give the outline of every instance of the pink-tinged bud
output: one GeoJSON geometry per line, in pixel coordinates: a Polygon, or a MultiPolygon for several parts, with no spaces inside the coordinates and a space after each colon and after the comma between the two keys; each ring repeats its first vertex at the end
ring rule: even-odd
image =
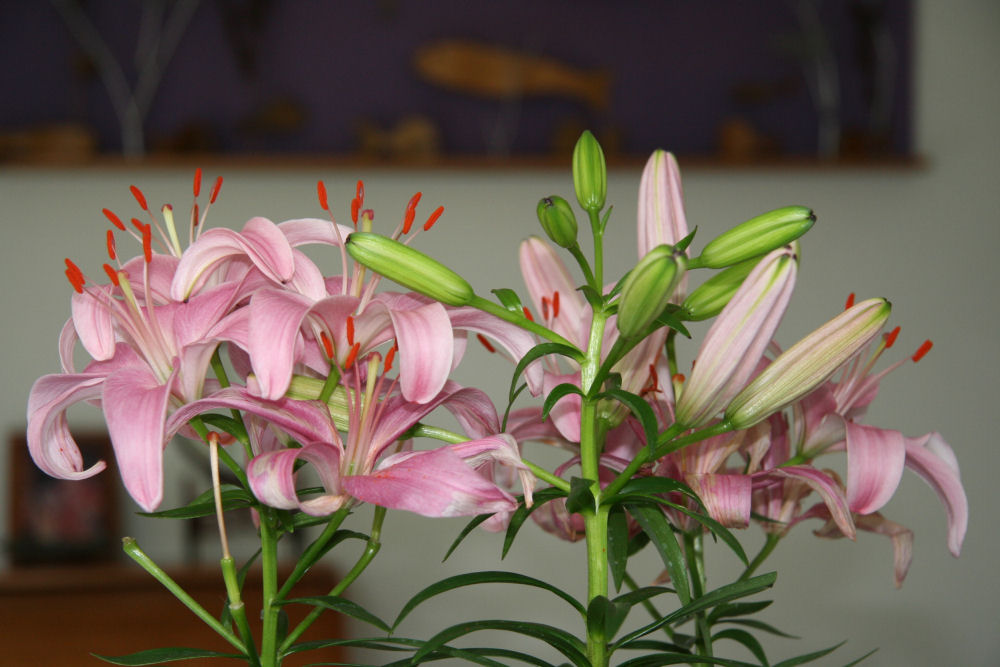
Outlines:
{"type": "Polygon", "coordinates": [[[589,212],[596,212],[601,210],[605,204],[607,189],[607,171],[603,150],[594,135],[589,131],[584,131],[575,146],[572,161],[572,170],[576,195],[581,207],[589,212]]]}
{"type": "Polygon", "coordinates": [[[657,150],[649,158],[644,168],[640,182],[638,200],[638,252],[640,257],[644,256],[654,247],[663,244],[675,245],[689,235],[684,208],[680,174],[676,160],[672,154],[663,150],[657,150]]]}
{"type": "Polygon", "coordinates": [[[805,395],[827,380],[833,373],[878,335],[890,315],[891,304],[883,298],[875,298],[856,304],[808,335],[779,356],[733,399],[726,411],[726,418],[734,428],[741,429],[750,427],[805,395]]]}
{"type": "Polygon", "coordinates": [[[368,232],[354,232],[348,238],[345,245],[348,252],[354,260],[387,278],[407,288],[441,302],[446,305],[457,306],[467,305],[475,295],[469,283],[458,274],[434,259],[393,239],[368,232]]]}
{"type": "Polygon", "coordinates": [[[781,320],[793,290],[797,269],[797,259],[793,246],[786,246],[767,255],[749,274],[710,328],[698,353],[695,366],[681,393],[676,406],[676,421],[690,428],[701,426],[717,415],[752,377],[781,320]]]}
{"type": "Polygon", "coordinates": [[[807,232],[815,224],[816,217],[809,208],[801,206],[788,206],[762,214],[736,226],[708,243],[697,260],[697,266],[711,268],[723,268],[768,253],[797,239],[807,232]]]}

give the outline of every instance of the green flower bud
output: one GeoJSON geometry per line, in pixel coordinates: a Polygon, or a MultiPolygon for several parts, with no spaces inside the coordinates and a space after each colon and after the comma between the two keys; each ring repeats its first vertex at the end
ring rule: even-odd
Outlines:
{"type": "Polygon", "coordinates": [[[816,218],[811,209],[801,206],[789,206],[765,213],[740,224],[719,236],[706,245],[696,262],[698,266],[712,268],[724,268],[767,253],[789,243],[805,234],[815,222],[816,218]]]}
{"type": "Polygon", "coordinates": [[[630,338],[642,335],[666,307],[685,270],[686,262],[683,254],[674,250],[673,246],[662,244],[649,251],[627,275],[622,287],[617,320],[617,327],[623,337],[630,338]]]}
{"type": "Polygon", "coordinates": [[[891,305],[886,299],[876,298],[856,304],[811,333],[780,355],[732,400],[726,410],[726,420],[739,430],[751,427],[812,391],[825,381],[878,334],[890,315],[891,305]]]}
{"type": "Polygon", "coordinates": [[[589,212],[601,211],[605,204],[607,187],[607,172],[604,154],[600,145],[594,136],[590,131],[584,131],[574,149],[572,166],[574,185],[578,201],[583,208],[589,212]]]}
{"type": "Polygon", "coordinates": [[[430,257],[395,240],[369,232],[353,232],[347,239],[345,247],[354,260],[400,285],[448,305],[455,306],[467,305],[475,296],[474,291],[466,280],[452,270],[430,257]]]}
{"type": "Polygon", "coordinates": [[[761,258],[753,258],[730,267],[718,273],[704,282],[689,295],[682,304],[684,319],[692,321],[701,321],[714,317],[719,314],[732,297],[755,266],[760,262],[761,258]]]}
{"type": "Polygon", "coordinates": [[[570,248],[576,245],[578,228],[575,215],[569,203],[561,197],[555,195],[541,199],[536,210],[538,218],[547,236],[555,243],[564,248],[570,248]]]}
{"type": "MultiPolygon", "coordinates": [[[[293,375],[285,396],[292,399],[304,401],[315,401],[319,399],[326,383],[324,379],[298,375],[293,375]]],[[[348,391],[342,386],[338,384],[334,389],[327,403],[328,410],[337,429],[341,431],[348,431],[350,427],[350,407],[351,403],[348,399],[348,391]]],[[[355,392],[351,389],[352,398],[356,401],[355,392]]]]}

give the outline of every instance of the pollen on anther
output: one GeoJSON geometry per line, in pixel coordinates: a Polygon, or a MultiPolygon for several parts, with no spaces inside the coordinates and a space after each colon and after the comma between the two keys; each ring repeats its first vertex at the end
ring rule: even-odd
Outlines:
{"type": "Polygon", "coordinates": [[[497,352],[495,348],[486,337],[481,334],[476,334],[477,339],[488,352],[493,353],[497,352]]]}
{"type": "Polygon", "coordinates": [[[357,227],[358,215],[362,201],[356,196],[351,203],[351,218],[355,227],[357,227]]]}
{"type": "Polygon", "coordinates": [[[548,297],[543,296],[541,299],[541,307],[543,320],[549,321],[550,301],[548,297]]]}
{"type": "Polygon", "coordinates": [[[534,319],[531,313],[527,307],[523,307],[523,312],[525,317],[530,321],[534,322],[534,319]]]}
{"type": "Polygon", "coordinates": [[[195,171],[193,183],[193,194],[196,199],[200,194],[202,174],[202,170],[199,166],[195,171]]]}
{"type": "Polygon", "coordinates": [[[150,263],[152,261],[151,230],[151,225],[143,225],[142,232],[142,241],[144,257],[146,263],[150,263]]]}
{"type": "Polygon", "coordinates": [[[219,176],[216,180],[210,195],[210,204],[215,203],[221,188],[223,181],[223,177],[219,176]]]}
{"type": "Polygon", "coordinates": [[[350,369],[356,360],[357,357],[360,350],[360,343],[355,343],[352,347],[345,361],[344,366],[345,370],[350,369]]]}
{"type": "Polygon", "coordinates": [[[109,279],[114,286],[119,287],[120,285],[120,281],[119,276],[117,270],[110,266],[109,264],[105,263],[102,267],[107,275],[108,275],[109,279]]]}
{"type": "Polygon", "coordinates": [[[327,357],[331,360],[334,356],[334,348],[332,342],[326,332],[323,330],[320,334],[321,342],[327,357]]]}
{"type": "Polygon", "coordinates": [[[898,326],[889,332],[884,335],[884,343],[885,349],[892,347],[896,340],[900,331],[900,327],[898,326]]]}
{"type": "Polygon", "coordinates": [[[117,260],[116,247],[115,240],[113,231],[109,229],[106,236],[107,246],[107,250],[110,260],[117,260]]]}
{"type": "Polygon", "coordinates": [[[552,314],[553,320],[559,316],[560,308],[560,294],[558,290],[553,293],[552,302],[552,308],[553,312],[552,314]]]}
{"type": "Polygon", "coordinates": [[[855,293],[851,292],[848,296],[845,305],[845,310],[850,308],[854,305],[855,301],[855,293]]]}
{"type": "Polygon", "coordinates": [[[348,316],[346,320],[346,332],[347,340],[348,344],[353,346],[355,343],[355,324],[353,316],[348,316]]]}
{"type": "Polygon", "coordinates": [[[444,206],[439,206],[429,217],[425,223],[423,227],[423,231],[429,231],[438,220],[444,212],[444,206]]]}
{"type": "Polygon", "coordinates": [[[359,201],[359,202],[363,203],[365,196],[365,191],[364,184],[362,180],[358,180],[356,187],[356,192],[355,196],[359,201]]]}
{"type": "Polygon", "coordinates": [[[672,381],[676,383],[681,383],[685,382],[686,378],[684,374],[679,373],[672,375],[672,381]]]}
{"type": "Polygon", "coordinates": [[[422,196],[422,192],[417,191],[410,199],[406,207],[402,231],[404,235],[410,232],[415,215],[416,208],[422,196]]]}
{"type": "Polygon", "coordinates": [[[395,356],[398,350],[398,344],[394,344],[387,353],[385,359],[384,368],[384,372],[388,373],[392,368],[395,356]]]}
{"type": "Polygon", "coordinates": [[[913,362],[917,362],[925,356],[930,350],[933,346],[932,341],[926,339],[912,356],[911,358],[913,362]]]}
{"type": "Polygon", "coordinates": [[[123,231],[127,228],[117,215],[107,208],[103,208],[102,212],[114,226],[123,231]]]}
{"type": "Polygon", "coordinates": [[[317,182],[317,191],[320,205],[323,210],[329,211],[328,200],[327,195],[327,191],[324,183],[321,180],[317,182]]]}
{"type": "Polygon", "coordinates": [[[67,257],[65,261],[67,268],[65,273],[69,281],[77,293],[82,293],[85,282],[84,276],[78,267],[67,257]]]}
{"type": "Polygon", "coordinates": [[[134,185],[130,185],[130,190],[133,196],[136,200],[140,207],[144,210],[149,211],[146,199],[144,195],[140,189],[134,185]]]}

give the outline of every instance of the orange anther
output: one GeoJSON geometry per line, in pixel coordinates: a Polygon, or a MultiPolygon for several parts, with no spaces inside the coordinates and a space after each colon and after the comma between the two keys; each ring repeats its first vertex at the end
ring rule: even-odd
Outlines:
{"type": "Polygon", "coordinates": [[[398,350],[398,344],[394,344],[390,349],[386,355],[385,360],[384,366],[384,370],[387,374],[391,369],[393,365],[394,358],[398,350]]]}
{"type": "Polygon", "coordinates": [[[848,296],[845,305],[845,310],[850,308],[854,305],[855,301],[855,293],[851,292],[848,296]]]}
{"type": "Polygon", "coordinates": [[[533,315],[532,317],[531,313],[527,307],[523,307],[523,312],[525,317],[530,321],[534,322],[533,315]]]}
{"type": "Polygon", "coordinates": [[[116,247],[114,235],[112,230],[108,229],[106,237],[107,249],[108,255],[111,260],[117,260],[116,247]]]}
{"type": "Polygon", "coordinates": [[[560,308],[560,295],[559,291],[554,291],[552,299],[552,305],[553,313],[552,315],[553,319],[557,318],[559,314],[560,308]]]}
{"type": "Polygon", "coordinates": [[[141,208],[148,211],[148,207],[147,202],[144,195],[139,188],[133,185],[130,185],[130,190],[133,196],[141,208]]]}
{"type": "Polygon", "coordinates": [[[199,166],[195,171],[193,183],[193,195],[197,198],[200,194],[202,174],[202,170],[199,166]]]}
{"type": "Polygon", "coordinates": [[[105,272],[108,276],[112,284],[117,287],[120,286],[120,281],[118,273],[114,268],[109,265],[108,263],[103,264],[103,268],[105,272]]]}
{"type": "Polygon", "coordinates": [[[323,210],[329,211],[328,201],[327,196],[327,191],[324,183],[321,180],[317,182],[317,189],[319,201],[320,205],[323,210]]]}
{"type": "Polygon", "coordinates": [[[477,340],[491,353],[495,353],[496,349],[495,348],[486,337],[481,334],[476,334],[477,340]]]}
{"type": "Polygon", "coordinates": [[[321,342],[327,357],[331,359],[334,357],[334,348],[332,342],[329,337],[325,331],[321,331],[320,334],[321,342]]]}
{"type": "Polygon", "coordinates": [[[219,176],[216,180],[210,195],[210,203],[215,203],[222,185],[223,181],[223,177],[219,176]]]}
{"type": "Polygon", "coordinates": [[[886,349],[892,347],[896,340],[900,331],[900,327],[898,326],[891,331],[885,334],[884,335],[884,345],[886,349]]]}
{"type": "Polygon", "coordinates": [[[360,343],[355,343],[352,347],[345,361],[344,368],[345,370],[350,369],[356,360],[358,354],[360,350],[360,343]]]}
{"type": "Polygon", "coordinates": [[[355,343],[354,337],[355,335],[355,325],[353,316],[348,316],[346,320],[346,332],[347,340],[348,344],[353,346],[355,343]]]}
{"type": "Polygon", "coordinates": [[[917,350],[911,357],[913,362],[917,362],[925,356],[929,352],[933,345],[932,341],[926,339],[917,350]]]}
{"type": "Polygon", "coordinates": [[[145,262],[149,264],[152,260],[151,231],[151,225],[143,225],[142,232],[142,243],[145,262]]]}
{"type": "Polygon", "coordinates": [[[102,212],[114,226],[123,231],[125,231],[126,227],[119,217],[110,210],[106,208],[102,208],[102,212]]]}
{"type": "Polygon", "coordinates": [[[443,214],[444,208],[443,206],[439,206],[429,217],[427,221],[424,223],[423,230],[425,231],[429,231],[441,216],[443,214]]]}

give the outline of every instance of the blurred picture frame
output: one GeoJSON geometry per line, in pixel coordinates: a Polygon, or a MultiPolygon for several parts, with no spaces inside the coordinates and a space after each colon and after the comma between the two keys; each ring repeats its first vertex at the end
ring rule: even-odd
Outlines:
{"type": "Polygon", "coordinates": [[[7,549],[11,564],[18,566],[79,564],[115,561],[120,554],[119,531],[119,503],[113,451],[107,432],[95,432],[73,434],[83,457],[85,468],[100,460],[107,461],[108,469],[92,477],[81,480],[64,480],[52,478],[37,467],[29,455],[25,433],[14,433],[8,439],[10,528],[7,549]]]}

